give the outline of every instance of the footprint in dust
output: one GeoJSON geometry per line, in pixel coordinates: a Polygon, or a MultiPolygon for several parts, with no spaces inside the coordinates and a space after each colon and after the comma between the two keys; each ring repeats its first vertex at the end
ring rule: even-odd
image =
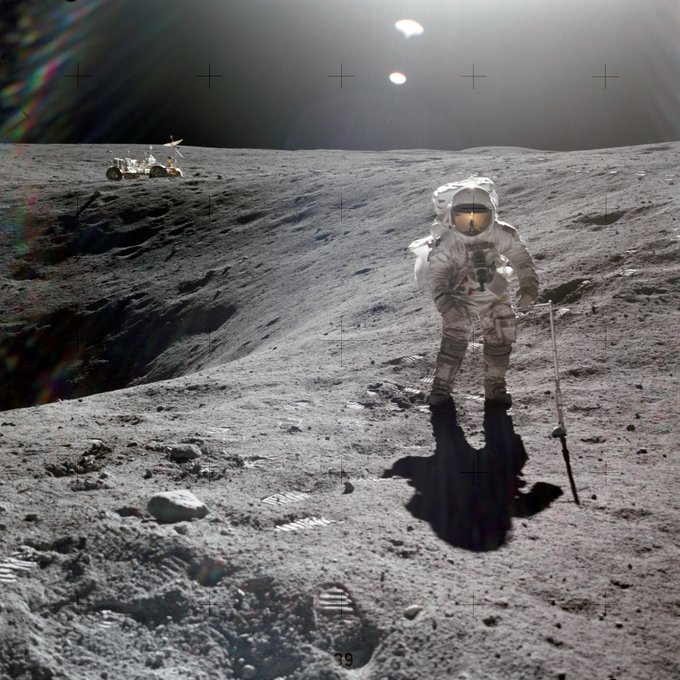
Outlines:
{"type": "Polygon", "coordinates": [[[29,561],[21,558],[26,556],[20,552],[15,552],[10,556],[0,563],[0,583],[12,583],[17,581],[18,574],[28,572],[37,566],[36,562],[29,561]]]}
{"type": "Polygon", "coordinates": [[[97,623],[98,627],[106,629],[119,626],[128,618],[125,614],[105,609],[103,609],[98,612],[99,616],[97,623]]]}
{"type": "Polygon", "coordinates": [[[315,623],[318,636],[317,646],[332,654],[337,664],[348,670],[360,668],[368,663],[379,641],[377,628],[368,622],[354,600],[348,588],[341,583],[324,583],[319,586],[315,595],[314,604],[315,623]]]}
{"type": "Polygon", "coordinates": [[[294,521],[284,524],[278,525],[275,527],[275,531],[285,531],[283,532],[295,531],[320,526],[326,526],[335,522],[322,517],[321,518],[313,517],[304,517],[294,521]]]}
{"type": "Polygon", "coordinates": [[[309,498],[309,494],[302,492],[284,492],[286,493],[274,494],[263,499],[261,502],[272,505],[281,505],[292,502],[303,500],[309,498]]]}
{"type": "Polygon", "coordinates": [[[319,613],[331,616],[339,616],[341,621],[345,623],[345,616],[349,617],[356,616],[356,611],[350,595],[344,588],[336,585],[332,585],[320,590],[317,594],[317,610],[319,613]]]}
{"type": "Polygon", "coordinates": [[[431,373],[425,376],[420,379],[420,382],[424,384],[432,384],[434,379],[434,368],[431,373]]]}
{"type": "Polygon", "coordinates": [[[426,357],[423,355],[409,355],[407,356],[399,357],[385,362],[389,365],[402,365],[400,364],[412,365],[416,364],[424,359],[426,357]]]}

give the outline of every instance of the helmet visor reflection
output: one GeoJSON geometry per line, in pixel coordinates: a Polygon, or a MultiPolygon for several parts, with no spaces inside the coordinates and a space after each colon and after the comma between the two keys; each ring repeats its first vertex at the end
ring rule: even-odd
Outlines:
{"type": "Polygon", "coordinates": [[[492,218],[492,212],[488,207],[478,204],[466,204],[453,207],[451,211],[451,216],[453,225],[461,234],[473,236],[482,233],[491,224],[492,218]]]}

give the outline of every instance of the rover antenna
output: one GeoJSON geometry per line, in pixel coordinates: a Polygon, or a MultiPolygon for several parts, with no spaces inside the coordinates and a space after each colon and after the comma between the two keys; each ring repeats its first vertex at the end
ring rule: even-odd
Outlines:
{"type": "Polygon", "coordinates": [[[183,155],[179,152],[178,147],[184,139],[174,140],[174,139],[172,135],[170,135],[170,142],[164,144],[164,146],[172,147],[177,154],[181,157],[183,158],[183,155]]]}

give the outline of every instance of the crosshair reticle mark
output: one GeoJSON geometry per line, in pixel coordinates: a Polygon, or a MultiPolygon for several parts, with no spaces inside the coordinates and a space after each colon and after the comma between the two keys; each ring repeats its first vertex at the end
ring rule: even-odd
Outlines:
{"type": "Polygon", "coordinates": [[[340,80],[340,89],[343,89],[343,79],[346,78],[353,78],[356,76],[354,75],[343,74],[343,65],[341,62],[340,67],[340,74],[329,75],[328,77],[335,78],[339,78],[340,80]]]}
{"type": "Polygon", "coordinates": [[[86,337],[81,336],[78,332],[76,332],[75,337],[70,339],[70,342],[75,342],[76,346],[76,351],[78,354],[80,344],[84,344],[82,345],[85,346],[85,342],[86,337]]]}
{"type": "MultiPolygon", "coordinates": [[[[344,321],[343,319],[344,315],[340,315],[339,336],[339,340],[335,338],[327,338],[327,340],[333,343],[339,343],[340,367],[343,367],[344,353],[345,347],[348,342],[351,343],[357,341],[352,339],[348,340],[345,339],[344,321]]],[[[328,333],[324,333],[324,335],[328,335],[328,333]]]]}
{"type": "Polygon", "coordinates": [[[604,619],[607,615],[607,594],[605,591],[603,594],[603,612],[601,616],[604,619]]]}
{"type": "Polygon", "coordinates": [[[472,602],[459,602],[455,601],[453,606],[469,606],[472,608],[472,612],[473,620],[475,617],[475,607],[479,607],[481,606],[475,599],[475,595],[473,591],[472,598],[472,602]]]}
{"type": "Polygon", "coordinates": [[[472,74],[462,75],[458,76],[461,77],[468,77],[472,78],[472,88],[474,91],[475,87],[475,78],[482,78],[487,77],[487,75],[483,75],[475,74],[475,65],[473,62],[472,67],[472,74]]]}
{"type": "Polygon", "coordinates": [[[208,70],[208,74],[206,75],[196,75],[196,77],[201,78],[207,78],[208,80],[208,89],[211,89],[211,79],[214,78],[221,78],[224,76],[220,75],[216,75],[211,73],[211,63],[209,63],[208,70]]]}
{"type": "Polygon", "coordinates": [[[475,474],[485,474],[488,472],[483,470],[475,469],[475,463],[476,455],[472,461],[472,470],[467,471],[465,470],[459,470],[460,474],[472,474],[472,485],[474,488],[475,482],[475,474]]]}
{"type": "Polygon", "coordinates": [[[604,469],[602,472],[596,471],[598,472],[591,472],[591,474],[602,474],[604,478],[604,485],[606,488],[607,482],[607,473],[608,475],[607,467],[607,463],[608,462],[604,461],[604,469]]]}
{"type": "Polygon", "coordinates": [[[92,77],[90,75],[86,75],[80,74],[79,69],[79,64],[78,62],[76,70],[76,74],[68,74],[64,77],[71,78],[76,78],[76,82],[77,84],[76,89],[79,89],[79,80],[82,78],[88,78],[92,77]]]}
{"type": "Polygon", "coordinates": [[[620,76],[616,75],[608,75],[607,73],[606,62],[604,65],[604,75],[594,75],[590,77],[597,78],[603,78],[604,80],[604,90],[608,89],[607,88],[607,79],[610,78],[617,78],[620,76]]]}

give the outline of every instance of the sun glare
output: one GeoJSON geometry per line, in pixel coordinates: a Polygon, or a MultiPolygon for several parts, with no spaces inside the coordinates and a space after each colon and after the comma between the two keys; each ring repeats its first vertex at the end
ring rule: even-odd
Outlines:
{"type": "Polygon", "coordinates": [[[394,72],[389,75],[390,80],[393,84],[400,85],[405,83],[407,79],[403,73],[398,72],[394,72]]]}
{"type": "Polygon", "coordinates": [[[409,19],[403,19],[397,21],[395,24],[395,28],[404,35],[407,39],[413,36],[421,35],[424,31],[423,26],[417,21],[409,19]]]}

